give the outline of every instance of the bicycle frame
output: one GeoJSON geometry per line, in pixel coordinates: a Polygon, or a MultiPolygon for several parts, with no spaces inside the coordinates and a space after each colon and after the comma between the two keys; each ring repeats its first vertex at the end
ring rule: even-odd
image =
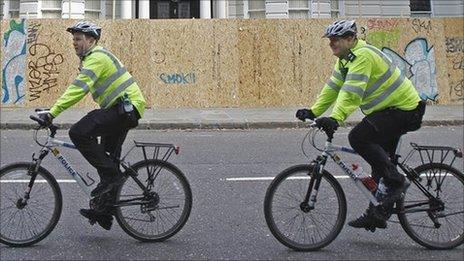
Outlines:
{"type": "MultiPolygon", "coordinates": [[[[50,128],[51,132],[44,144],[40,144],[35,136],[35,141],[42,147],[39,158],[35,158],[35,153],[33,156],[33,160],[35,163],[35,172],[37,171],[43,159],[51,152],[60,163],[67,171],[70,176],[75,180],[83,191],[91,198],[91,187],[95,182],[95,180],[87,174],[88,181],[77,171],[74,168],[60,152],[57,147],[63,147],[73,149],[77,149],[74,144],[56,139],[55,136],[57,128],[53,126],[54,127],[50,128]]],[[[172,154],[172,153],[179,154],[179,148],[171,144],[158,143],[140,142],[134,141],[135,144],[129,150],[121,159],[117,159],[119,165],[126,171],[127,175],[133,178],[136,183],[145,193],[153,183],[160,170],[154,169],[147,188],[137,177],[137,173],[134,173],[129,163],[124,160],[135,148],[142,148],[144,159],[148,161],[146,147],[154,147],[153,159],[159,159],[166,162],[172,154]],[[163,149],[165,149],[164,154],[159,152],[163,149]]],[[[32,177],[24,198],[28,198],[30,192],[36,177],[32,177]]]]}
{"type": "Polygon", "coordinates": [[[96,181],[87,174],[87,178],[91,180],[90,182],[86,181],[74,168],[68,161],[60,152],[57,147],[64,147],[73,149],[77,149],[74,144],[62,141],[52,137],[48,137],[44,147],[41,150],[40,155],[38,159],[33,159],[37,161],[36,162],[37,166],[39,166],[43,158],[50,152],[54,155],[57,161],[66,169],[68,174],[74,179],[82,190],[90,197],[91,191],[91,187],[96,181]]]}
{"type": "Polygon", "coordinates": [[[321,155],[317,158],[315,168],[318,175],[311,179],[310,184],[307,195],[304,202],[307,202],[310,208],[310,209],[314,208],[321,179],[324,167],[329,156],[341,169],[344,173],[352,179],[356,186],[374,206],[378,206],[379,203],[374,196],[363,184],[360,179],[356,177],[356,176],[340,157],[336,152],[339,152],[337,151],[358,155],[353,149],[348,147],[335,145],[329,140],[326,143],[321,155]],[[314,182],[316,182],[313,194],[311,192],[314,182]],[[313,181],[315,177],[316,181],[313,181]]]}
{"type": "MultiPolygon", "coordinates": [[[[358,155],[353,149],[348,147],[335,145],[331,142],[333,137],[328,136],[328,138],[323,149],[318,149],[313,142],[315,148],[322,152],[321,154],[316,160],[311,163],[314,167],[313,170],[314,174],[311,178],[307,193],[301,207],[310,210],[314,208],[321,179],[328,156],[341,168],[343,172],[351,178],[357,187],[374,206],[378,206],[379,204],[374,195],[366,188],[362,182],[351,170],[340,157],[336,152],[343,152],[358,155]]],[[[413,152],[411,151],[403,162],[398,162],[399,157],[398,152],[401,142],[401,137],[400,139],[395,157],[392,162],[400,168],[407,176],[406,182],[412,182],[430,201],[426,201],[405,206],[404,205],[402,210],[395,209],[395,211],[414,212],[437,210],[441,210],[443,203],[439,200],[426,189],[424,187],[417,178],[417,174],[414,169],[409,166],[405,163],[411,156],[413,152]],[[412,208],[429,205],[431,201],[435,205],[435,207],[416,209],[412,208]]],[[[435,146],[420,146],[414,143],[412,144],[413,150],[421,151],[422,150],[437,150],[441,151],[440,163],[444,163],[443,162],[451,150],[454,154],[451,163],[452,164],[456,157],[462,158],[462,153],[459,149],[455,149],[451,147],[435,146]]],[[[433,152],[431,155],[427,152],[428,157],[431,162],[433,161],[433,152]]],[[[310,126],[314,128],[316,126],[314,122],[310,126]]],[[[424,163],[424,159],[421,154],[422,163],[424,163]]]]}

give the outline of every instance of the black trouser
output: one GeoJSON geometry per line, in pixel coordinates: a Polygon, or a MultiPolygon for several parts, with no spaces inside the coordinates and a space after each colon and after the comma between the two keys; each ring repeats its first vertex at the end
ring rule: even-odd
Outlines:
{"type": "Polygon", "coordinates": [[[364,118],[359,124],[355,126],[349,134],[349,142],[353,149],[370,164],[374,178],[378,181],[382,176],[386,186],[395,188],[403,184],[404,179],[397,170],[395,164],[390,160],[395,158],[395,153],[400,137],[407,132],[419,129],[425,112],[425,102],[420,101],[416,109],[409,111],[404,111],[397,109],[391,108],[381,111],[372,113],[364,118]]]}
{"type": "MultiPolygon", "coordinates": [[[[121,153],[122,145],[129,129],[126,115],[120,112],[118,104],[110,108],[93,110],[72,126],[69,132],[69,136],[74,144],[84,157],[92,166],[96,168],[102,182],[106,182],[110,181],[120,173],[119,165],[114,158],[119,159],[121,153]],[[97,139],[99,135],[101,138],[101,144],[98,144],[97,139]],[[109,156],[106,152],[110,154],[109,156]]],[[[140,118],[134,107],[134,112],[137,120],[140,118]]]]}

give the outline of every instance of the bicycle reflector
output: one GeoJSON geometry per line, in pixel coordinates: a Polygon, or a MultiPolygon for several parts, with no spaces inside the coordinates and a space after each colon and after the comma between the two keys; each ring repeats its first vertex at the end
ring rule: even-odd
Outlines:
{"type": "Polygon", "coordinates": [[[180,147],[178,146],[176,146],[175,149],[175,154],[178,155],[180,151],[180,147]]]}
{"type": "Polygon", "coordinates": [[[461,149],[455,149],[454,152],[455,156],[461,158],[463,157],[463,154],[461,149]]]}

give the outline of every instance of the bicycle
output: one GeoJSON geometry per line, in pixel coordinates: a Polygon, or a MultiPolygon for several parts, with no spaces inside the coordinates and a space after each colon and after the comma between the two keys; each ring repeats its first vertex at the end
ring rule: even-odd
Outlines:
{"type": "MultiPolygon", "coordinates": [[[[319,131],[315,122],[311,120],[309,132],[304,138],[301,146],[304,154],[304,143],[308,136],[313,147],[322,153],[309,164],[297,165],[286,169],[275,177],[267,189],[264,201],[264,212],[267,225],[275,238],[284,245],[292,249],[302,251],[311,251],[318,250],[330,244],[340,233],[346,219],[347,205],[344,191],[333,175],[324,169],[329,157],[337,164],[374,206],[379,204],[371,191],[353,172],[342,160],[336,152],[341,152],[357,154],[352,148],[332,144],[333,135],[327,135],[327,140],[323,149],[316,147],[315,138],[319,131]]],[[[408,189],[400,200],[396,202],[392,213],[398,216],[399,222],[406,233],[416,242],[429,249],[452,249],[464,243],[464,174],[452,166],[456,158],[462,158],[462,151],[451,147],[437,146],[421,146],[411,142],[412,149],[403,161],[399,161],[400,155],[396,155],[392,160],[407,178],[410,184],[408,189]],[[422,164],[414,169],[405,163],[415,152],[419,153],[422,164]],[[444,163],[448,155],[454,155],[450,164],[444,163]],[[440,162],[434,162],[438,154],[440,154],[440,162]]]]}
{"type": "MultiPolygon", "coordinates": [[[[134,144],[122,158],[115,159],[123,170],[125,181],[115,189],[115,200],[111,206],[117,221],[121,228],[130,236],[140,241],[163,241],[171,237],[181,230],[187,221],[191,211],[192,203],[192,194],[190,186],[184,174],[168,160],[173,153],[179,154],[179,148],[171,144],[142,142],[134,141],[134,144]],[[124,160],[136,148],[140,148],[143,153],[144,159],[132,165],[124,160]],[[153,148],[153,156],[147,157],[153,148]]],[[[43,159],[51,152],[66,171],[89,197],[95,180],[88,174],[86,178],[75,170],[64,156],[59,152],[58,147],[77,149],[72,143],[61,141],[55,138],[58,127],[52,125],[44,128],[44,122],[39,118],[33,115],[29,117],[40,125],[34,131],[33,139],[41,148],[37,157],[35,152],[32,156],[32,162],[16,162],[0,168],[0,242],[7,245],[20,247],[33,245],[47,237],[53,231],[59,220],[62,209],[62,193],[57,181],[51,173],[41,165],[43,159]],[[38,139],[38,131],[48,129],[48,136],[45,142],[41,143],[38,139]]],[[[98,203],[90,199],[91,209],[98,203]]],[[[40,109],[35,112],[41,113],[40,109]]],[[[92,225],[96,222],[90,221],[92,225]]]]}

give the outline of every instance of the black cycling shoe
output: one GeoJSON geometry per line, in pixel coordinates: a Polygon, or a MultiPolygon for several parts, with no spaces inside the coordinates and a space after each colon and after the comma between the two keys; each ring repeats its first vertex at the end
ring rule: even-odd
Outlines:
{"type": "Polygon", "coordinates": [[[388,192],[388,194],[380,201],[381,205],[388,206],[393,206],[393,204],[401,200],[404,196],[406,192],[410,185],[410,182],[406,179],[402,184],[396,187],[389,187],[388,192]]]}
{"type": "Polygon", "coordinates": [[[373,232],[374,232],[376,228],[380,228],[385,229],[387,226],[387,221],[383,219],[379,219],[366,214],[363,214],[363,215],[356,219],[349,222],[348,225],[352,227],[359,228],[364,228],[373,232]]]}
{"type": "Polygon", "coordinates": [[[370,203],[368,208],[364,214],[358,218],[349,222],[348,225],[357,228],[364,228],[373,232],[375,231],[375,228],[380,228],[385,229],[387,226],[387,221],[391,214],[386,210],[383,206],[379,205],[377,207],[370,203]]]}
{"type": "Polygon", "coordinates": [[[98,196],[109,192],[123,183],[125,180],[124,176],[120,175],[118,175],[116,179],[106,182],[101,181],[101,182],[97,184],[96,188],[91,191],[91,197],[96,197],[98,196]]]}
{"type": "Polygon", "coordinates": [[[96,222],[103,228],[106,230],[110,230],[111,229],[113,217],[109,214],[104,213],[91,209],[82,209],[79,211],[81,215],[87,218],[92,225],[96,222]]]}

